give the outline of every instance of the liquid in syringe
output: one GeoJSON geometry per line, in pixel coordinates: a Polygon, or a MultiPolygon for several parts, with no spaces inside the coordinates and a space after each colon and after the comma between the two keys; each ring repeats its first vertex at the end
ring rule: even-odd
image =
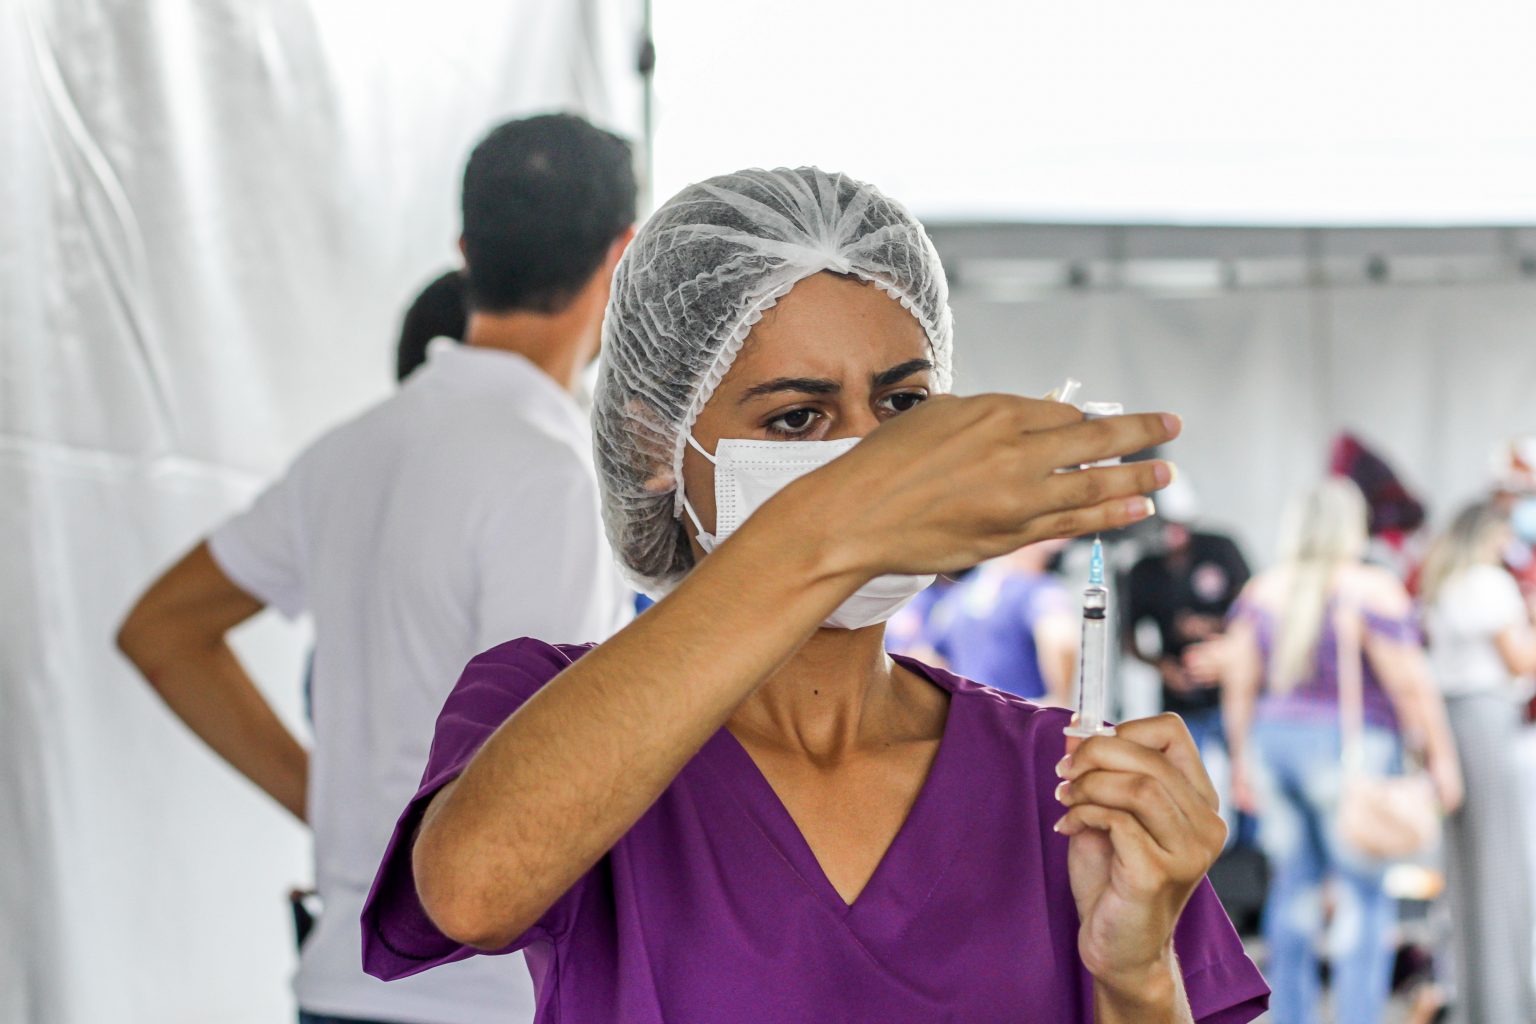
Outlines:
{"type": "Polygon", "coordinates": [[[1077,713],[1071,725],[1064,730],[1068,736],[1086,737],[1115,734],[1114,727],[1105,723],[1108,645],[1107,629],[1109,593],[1104,583],[1103,543],[1095,537],[1092,549],[1088,584],[1083,593],[1082,628],[1077,713]]]}

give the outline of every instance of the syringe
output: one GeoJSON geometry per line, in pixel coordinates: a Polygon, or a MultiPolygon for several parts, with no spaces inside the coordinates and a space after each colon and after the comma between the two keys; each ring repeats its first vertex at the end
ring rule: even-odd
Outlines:
{"type": "Polygon", "coordinates": [[[1109,594],[1104,582],[1103,543],[1096,537],[1093,542],[1090,562],[1089,581],[1083,595],[1083,602],[1078,701],[1077,713],[1072,723],[1064,731],[1067,736],[1084,737],[1115,734],[1114,727],[1105,723],[1108,643],[1107,632],[1107,617],[1109,594]]]}

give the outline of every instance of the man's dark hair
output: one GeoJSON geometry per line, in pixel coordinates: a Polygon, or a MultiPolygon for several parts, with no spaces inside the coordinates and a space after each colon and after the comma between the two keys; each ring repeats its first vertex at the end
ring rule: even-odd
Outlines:
{"type": "Polygon", "coordinates": [[[488,313],[519,311],[554,313],[564,308],[600,267],[613,242],[636,218],[636,184],[630,147],[625,141],[573,115],[557,114],[510,121],[492,130],[473,150],[465,170],[462,201],[468,307],[488,313]]]}
{"type": "Polygon", "coordinates": [[[446,337],[458,341],[463,341],[466,327],[465,282],[462,271],[454,270],[440,275],[423,289],[405,313],[396,352],[396,380],[402,381],[425,361],[428,344],[435,338],[446,337]]]}

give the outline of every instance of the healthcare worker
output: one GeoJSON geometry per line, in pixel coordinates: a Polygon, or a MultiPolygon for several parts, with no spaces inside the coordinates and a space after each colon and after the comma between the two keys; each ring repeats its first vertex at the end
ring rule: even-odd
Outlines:
{"type": "Polygon", "coordinates": [[[1056,473],[1170,440],[1180,428],[1171,414],[1085,420],[1069,405],[1004,396],[949,397],[952,327],[942,266],[922,227],[897,203],[850,177],[807,168],[731,174],[688,187],[651,217],[620,265],[607,315],[594,418],[607,533],[632,577],[662,600],[597,648],[523,639],[471,661],[444,708],[420,790],[401,815],[363,917],[365,966],[380,977],[404,977],[490,951],[526,949],[542,1021],[707,1022],[1241,1022],[1260,1015],[1267,991],[1203,877],[1225,838],[1211,788],[1184,726],[1172,716],[1136,722],[1067,750],[1068,715],[884,652],[881,624],[930,579],[1046,538],[1115,528],[1144,517],[1171,467],[1159,462],[1056,473]]]}
{"type": "Polygon", "coordinates": [[[573,394],[594,354],[614,266],[633,229],[636,188],[629,145],[575,117],[559,115],[510,122],[493,130],[476,148],[464,173],[463,214],[469,317],[463,345],[441,340],[394,396],[319,439],[248,509],[213,532],[144,593],[120,630],[119,644],[171,708],[212,749],[313,829],[321,915],[302,950],[295,988],[303,1024],[369,1021],[450,1024],[529,1020],[534,1001],[526,973],[488,962],[469,963],[390,987],[362,972],[357,918],[398,806],[409,798],[432,739],[434,717],[458,669],[478,651],[528,633],[574,642],[603,638],[628,619],[629,597],[602,536],[588,424],[573,394]],[[312,748],[307,751],[276,717],[226,642],[225,633],[267,606],[313,617],[312,748]]]}

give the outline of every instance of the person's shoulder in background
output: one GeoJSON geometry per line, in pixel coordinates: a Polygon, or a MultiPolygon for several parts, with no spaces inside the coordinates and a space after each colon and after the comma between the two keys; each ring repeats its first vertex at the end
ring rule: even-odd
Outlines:
{"type": "Polygon", "coordinates": [[[1445,581],[1431,611],[1439,627],[1466,634],[1495,633],[1523,621],[1528,613],[1517,580],[1503,566],[1474,564],[1445,581]]]}
{"type": "Polygon", "coordinates": [[[1366,610],[1380,616],[1391,618],[1407,618],[1413,614],[1413,602],[1402,580],[1390,570],[1380,566],[1368,564],[1360,564],[1349,568],[1345,577],[1341,582],[1353,587],[1358,594],[1358,601],[1366,610]]]}
{"type": "Polygon", "coordinates": [[[1283,601],[1290,579],[1290,572],[1284,567],[1275,567],[1263,571],[1252,577],[1241,590],[1237,602],[1247,607],[1269,610],[1279,607],[1283,601]]]}

